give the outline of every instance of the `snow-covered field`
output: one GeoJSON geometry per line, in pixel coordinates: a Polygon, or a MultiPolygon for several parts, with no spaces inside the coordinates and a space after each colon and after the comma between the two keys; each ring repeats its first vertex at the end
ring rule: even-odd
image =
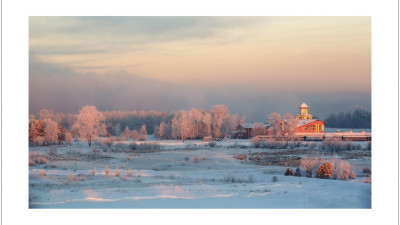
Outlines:
{"type": "Polygon", "coordinates": [[[329,180],[303,177],[283,176],[286,167],[280,166],[263,166],[235,159],[233,155],[260,152],[272,152],[277,150],[260,149],[252,148],[250,140],[233,140],[218,142],[214,148],[208,147],[206,142],[199,141],[160,141],[162,150],[150,152],[144,151],[114,152],[93,151],[96,146],[88,147],[86,143],[75,144],[71,146],[57,146],[56,154],[48,153],[52,147],[30,147],[30,153],[39,151],[49,158],[47,163],[29,167],[29,208],[36,208],[371,208],[371,183],[362,183],[363,179],[360,175],[362,168],[370,167],[371,162],[370,157],[361,157],[350,160],[360,178],[351,181],[329,180]],[[111,169],[110,175],[106,175],[106,165],[111,169]],[[126,171],[126,163],[129,156],[128,169],[126,171]],[[92,174],[94,168],[98,173],[92,174]],[[275,175],[278,181],[272,180],[275,175]]]}

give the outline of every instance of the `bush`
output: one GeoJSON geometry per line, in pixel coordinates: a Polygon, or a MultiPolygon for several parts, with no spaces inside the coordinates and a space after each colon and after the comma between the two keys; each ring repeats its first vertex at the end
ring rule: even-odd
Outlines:
{"type": "Polygon", "coordinates": [[[193,163],[198,163],[198,161],[199,161],[197,157],[192,157],[190,161],[193,163]]]}
{"type": "Polygon", "coordinates": [[[272,177],[272,182],[278,182],[278,180],[277,176],[273,176],[275,177],[272,177]]]}
{"type": "Polygon", "coordinates": [[[326,150],[332,152],[337,152],[341,151],[346,150],[346,149],[351,150],[352,146],[352,142],[348,142],[344,143],[340,138],[329,138],[324,140],[320,147],[321,147],[322,150],[326,150]]]}
{"type": "Polygon", "coordinates": [[[132,177],[133,176],[133,172],[129,170],[127,172],[126,170],[125,176],[128,177],[132,177]]]}
{"type": "Polygon", "coordinates": [[[319,161],[318,159],[314,158],[305,158],[301,159],[301,164],[304,169],[306,173],[306,177],[312,177],[314,169],[318,165],[319,161]]]}
{"type": "Polygon", "coordinates": [[[356,176],[357,175],[353,172],[352,167],[348,161],[339,159],[336,158],[331,161],[333,169],[332,170],[332,177],[335,179],[345,180],[354,179],[356,176]]]}
{"type": "Polygon", "coordinates": [[[80,175],[76,176],[70,172],[66,174],[67,180],[67,181],[74,182],[78,182],[83,181],[85,180],[85,176],[82,174],[78,174],[80,175]]]}
{"type": "Polygon", "coordinates": [[[96,169],[94,169],[90,171],[91,175],[94,176],[98,173],[96,169]]]}
{"type": "Polygon", "coordinates": [[[47,175],[47,173],[45,171],[41,170],[38,172],[38,175],[42,177],[47,175]]]}
{"type": "Polygon", "coordinates": [[[115,169],[114,171],[114,175],[118,177],[121,175],[122,171],[122,169],[115,169]]]}
{"type": "Polygon", "coordinates": [[[160,143],[155,142],[153,143],[141,143],[139,147],[141,147],[138,149],[143,150],[160,150],[161,148],[161,147],[160,143]]]}
{"type": "Polygon", "coordinates": [[[57,149],[53,147],[48,151],[49,158],[50,157],[55,157],[57,154],[57,149]]]}
{"type": "Polygon", "coordinates": [[[253,145],[255,148],[259,148],[261,146],[261,142],[262,142],[260,138],[256,137],[253,137],[251,140],[253,145]]]}
{"type": "Polygon", "coordinates": [[[215,147],[216,146],[216,142],[214,141],[210,141],[212,142],[208,142],[208,146],[211,147],[215,147]]]}
{"type": "Polygon", "coordinates": [[[37,165],[33,160],[29,159],[29,166],[36,166],[37,165]]]}
{"type": "Polygon", "coordinates": [[[115,143],[115,148],[116,152],[122,152],[126,151],[128,146],[126,144],[122,143],[117,143],[116,145],[115,143]]]}
{"type": "Polygon", "coordinates": [[[111,137],[106,137],[108,138],[104,139],[102,143],[108,147],[110,147],[114,145],[115,139],[114,137],[110,136],[111,137]]]}
{"type": "Polygon", "coordinates": [[[294,176],[301,177],[302,176],[300,168],[297,168],[294,174],[294,176]]]}
{"type": "Polygon", "coordinates": [[[316,176],[317,178],[328,179],[332,176],[332,163],[328,162],[325,162],[320,165],[319,166],[316,172],[316,176]]]}
{"type": "Polygon", "coordinates": [[[48,163],[48,159],[44,157],[37,157],[35,161],[37,164],[47,164],[48,163]]]}
{"type": "Polygon", "coordinates": [[[286,170],[284,175],[287,176],[293,176],[293,170],[288,167],[286,170]]]}
{"type": "Polygon", "coordinates": [[[103,171],[106,176],[109,176],[111,173],[112,172],[110,168],[108,167],[110,166],[106,166],[103,171]]]}

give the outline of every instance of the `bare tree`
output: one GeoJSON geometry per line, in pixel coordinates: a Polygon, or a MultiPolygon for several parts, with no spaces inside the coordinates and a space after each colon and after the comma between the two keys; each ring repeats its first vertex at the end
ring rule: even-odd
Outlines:
{"type": "Polygon", "coordinates": [[[88,106],[88,105],[83,107],[80,111],[78,115],[76,115],[76,127],[78,128],[79,134],[82,139],[86,139],[90,148],[92,141],[92,139],[96,138],[100,135],[106,135],[107,131],[106,132],[106,127],[104,121],[104,117],[103,113],[99,112],[96,108],[95,106],[88,106]]]}

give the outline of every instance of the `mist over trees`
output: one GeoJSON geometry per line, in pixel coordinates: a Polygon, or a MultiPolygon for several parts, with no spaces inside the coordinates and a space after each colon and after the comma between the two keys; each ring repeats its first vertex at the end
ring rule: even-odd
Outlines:
{"type": "Polygon", "coordinates": [[[351,110],[351,111],[346,113],[342,112],[339,113],[335,115],[336,114],[331,114],[330,116],[325,119],[326,125],[325,124],[326,127],[335,128],[352,128],[356,129],[363,128],[371,128],[371,112],[360,107],[356,107],[351,110]]]}

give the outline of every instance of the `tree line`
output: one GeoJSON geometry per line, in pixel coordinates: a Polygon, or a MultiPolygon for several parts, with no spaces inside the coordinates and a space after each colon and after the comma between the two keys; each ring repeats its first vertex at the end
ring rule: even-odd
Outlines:
{"type": "Polygon", "coordinates": [[[141,141],[146,140],[147,133],[154,134],[156,138],[169,139],[179,139],[183,141],[190,139],[199,139],[207,136],[211,136],[215,138],[227,138],[231,136],[232,130],[240,124],[244,124],[245,117],[239,117],[238,113],[231,116],[229,108],[225,105],[214,105],[208,110],[194,108],[190,110],[171,113],[152,111],[134,111],[130,112],[112,111],[101,112],[97,110],[95,106],[84,106],[78,114],[73,114],[55,113],[51,110],[47,109],[43,109],[35,114],[30,114],[29,123],[29,140],[31,144],[40,145],[48,145],[66,143],[71,144],[73,140],[83,140],[87,141],[90,147],[92,140],[100,136],[113,136],[141,141]]]}
{"type": "Polygon", "coordinates": [[[326,125],[326,127],[337,128],[352,128],[356,129],[367,128],[371,128],[371,112],[360,107],[356,107],[346,113],[342,112],[341,112],[337,114],[332,114],[328,117],[325,119],[326,125]]]}

